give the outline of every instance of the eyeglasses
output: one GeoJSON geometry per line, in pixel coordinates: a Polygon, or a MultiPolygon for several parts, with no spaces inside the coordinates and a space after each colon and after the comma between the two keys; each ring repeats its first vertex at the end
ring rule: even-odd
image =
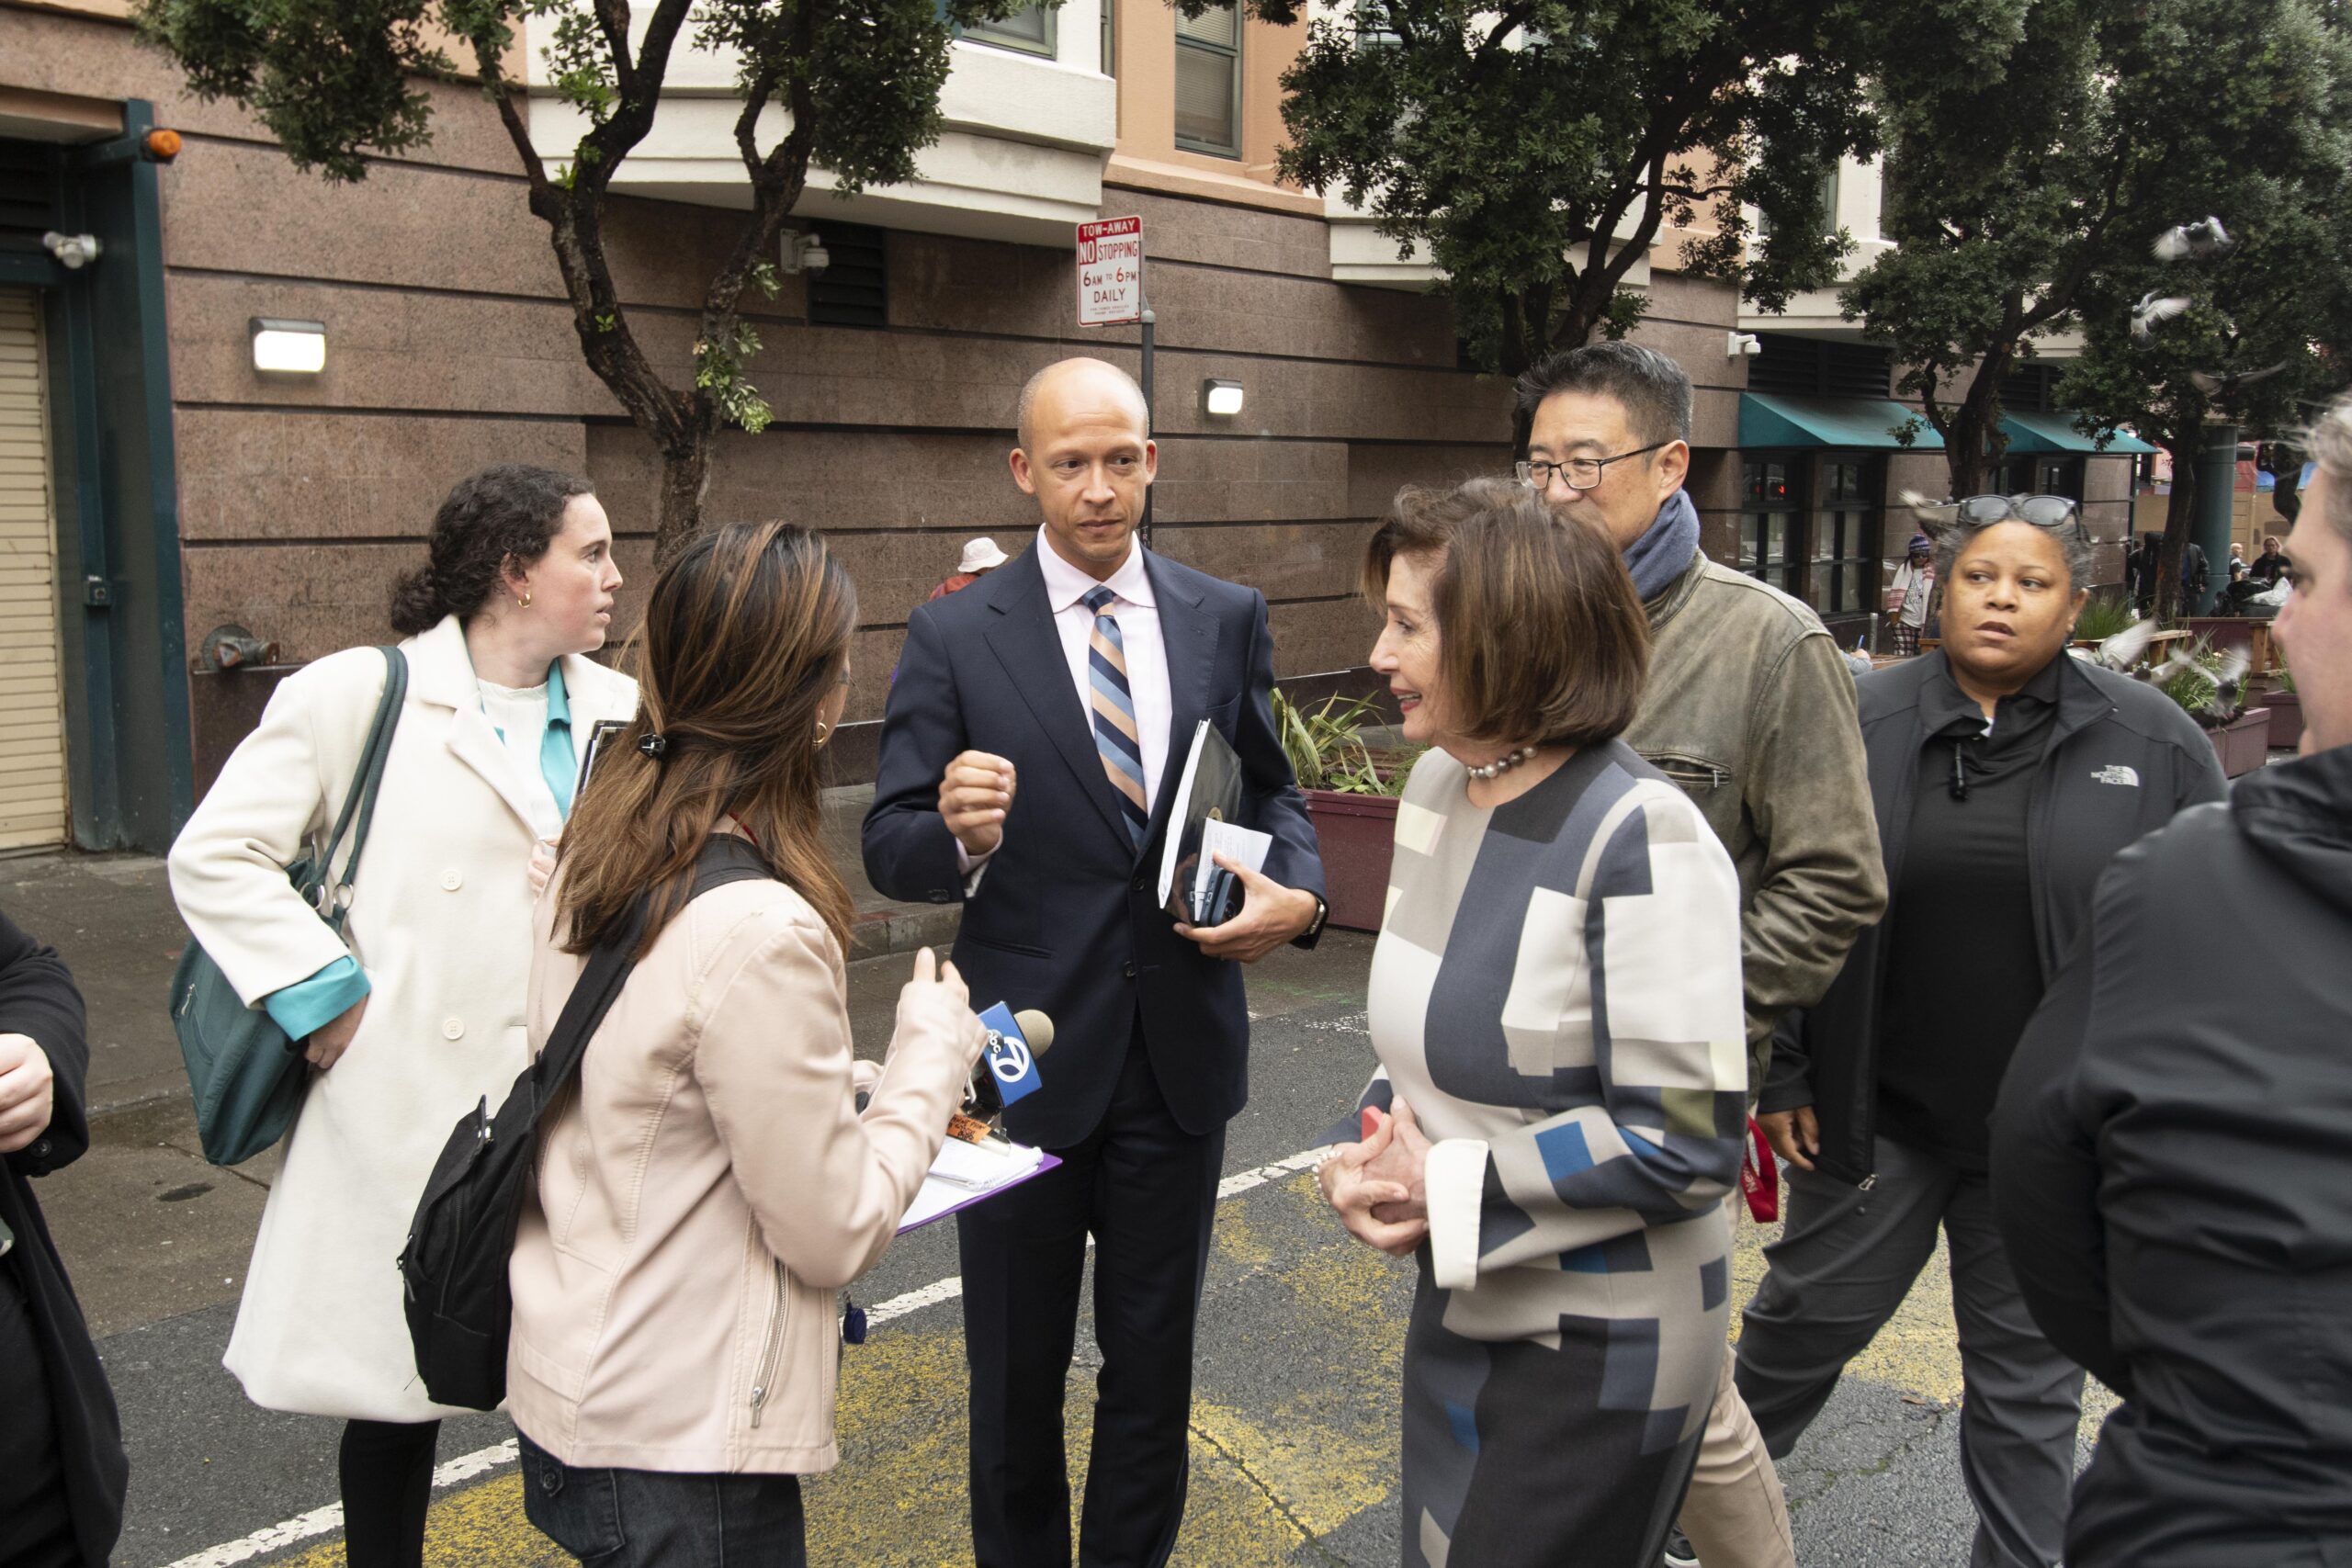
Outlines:
{"type": "Polygon", "coordinates": [[[2045,494],[1980,494],[1957,501],[1917,508],[1917,512],[1950,513],[1955,521],[1976,528],[2015,520],[2054,532],[2070,526],[2083,532],[2078,502],[2070,498],[2045,494]]]}
{"type": "Polygon", "coordinates": [[[1603,471],[1609,465],[1658,449],[1671,442],[1662,441],[1604,458],[1575,458],[1561,462],[1521,460],[1514,465],[1515,476],[1521,484],[1538,491],[1547,490],[1553,477],[1557,473],[1571,490],[1592,491],[1602,482],[1603,471]]]}

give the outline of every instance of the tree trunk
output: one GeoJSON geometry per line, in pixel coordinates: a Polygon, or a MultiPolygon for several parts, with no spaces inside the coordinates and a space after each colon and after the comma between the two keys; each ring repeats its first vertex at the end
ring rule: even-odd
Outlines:
{"type": "Polygon", "coordinates": [[[663,450],[658,505],[654,561],[657,570],[667,565],[695,535],[701,525],[701,509],[709,483],[709,457],[715,433],[704,427],[692,433],[686,445],[663,450]]]}
{"type": "Polygon", "coordinates": [[[2160,624],[2178,618],[2181,564],[2186,547],[2193,535],[2197,500],[2196,449],[2194,443],[2177,445],[2168,441],[2163,443],[2173,460],[2173,478],[2159,558],[2158,577],[2154,615],[2160,624]]]}
{"type": "Polygon", "coordinates": [[[1945,446],[1951,494],[1956,500],[1985,492],[1987,471],[1996,471],[2007,444],[1998,428],[2001,411],[1997,390],[2011,358],[2004,350],[1980,360],[1971,378],[1967,391],[1951,416],[1945,446]]]}

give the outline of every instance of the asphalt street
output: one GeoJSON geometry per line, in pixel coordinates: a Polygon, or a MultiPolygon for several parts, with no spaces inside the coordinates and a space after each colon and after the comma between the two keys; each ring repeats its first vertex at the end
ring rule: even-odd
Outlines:
{"type": "MultiPolygon", "coordinates": [[[[274,1161],[222,1171],[198,1158],[161,1004],[180,935],[155,861],[62,857],[0,863],[0,895],[12,915],[64,953],[91,998],[101,1113],[92,1155],[40,1188],[117,1388],[134,1471],[119,1568],[343,1562],[334,1519],[334,1421],[255,1410],[219,1364],[274,1161]]],[[[1175,1561],[1187,1564],[1386,1564],[1396,1557],[1397,1368],[1411,1269],[1352,1243],[1321,1206],[1300,1156],[1345,1114],[1374,1063],[1362,1015],[1372,940],[1335,931],[1314,955],[1283,951],[1252,972],[1252,1100],[1228,1134],[1227,1186],[1202,1316],[1191,1507],[1175,1561]]],[[[903,1236],[854,1295],[891,1314],[844,1358],[839,1416],[844,1462],[807,1488],[813,1561],[928,1567],[970,1562],[964,1530],[964,1382],[952,1228],[903,1236]]],[[[1964,1564],[1973,1521],[1956,1468],[1957,1366],[1940,1254],[1898,1317],[1854,1366],[1810,1435],[1781,1468],[1804,1564],[1964,1564]]],[[[492,1414],[445,1426],[442,1459],[479,1456],[437,1492],[427,1562],[447,1565],[564,1562],[524,1521],[506,1421],[492,1414]]],[[[852,1012],[862,1052],[879,1054],[907,959],[891,956],[852,966],[852,1012]]],[[[1082,1474],[1093,1352],[1084,1330],[1069,1389],[1072,1472],[1082,1474]]],[[[1753,1290],[1769,1232],[1744,1235],[1736,1300],[1753,1290]]],[[[2107,1406],[2098,1393],[2085,1437],[2107,1406]]]]}

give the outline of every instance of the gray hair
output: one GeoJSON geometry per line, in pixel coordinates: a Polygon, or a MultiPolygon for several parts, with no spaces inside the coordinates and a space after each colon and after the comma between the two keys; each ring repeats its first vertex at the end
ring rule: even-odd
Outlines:
{"type": "MultiPolygon", "coordinates": [[[[2078,514],[2060,529],[2041,528],[2037,525],[2024,524],[2050,536],[2058,544],[2068,577],[2068,593],[2072,593],[2089,588],[2094,569],[2094,545],[2078,514]]],[[[2011,518],[1994,523],[1973,524],[1955,519],[1934,525],[1929,530],[1935,541],[1934,567],[1938,582],[1948,582],[1959,554],[1986,529],[2022,520],[2011,518]]]]}
{"type": "Polygon", "coordinates": [[[1596,393],[1612,398],[1623,407],[1634,438],[1647,445],[1690,438],[1692,389],[1690,377],[1675,360],[1657,350],[1624,341],[1603,341],[1556,353],[1522,375],[1516,383],[1519,411],[1531,417],[1547,398],[1560,392],[1596,393]]]}
{"type": "Polygon", "coordinates": [[[2324,519],[2348,545],[2352,545],[2352,392],[2340,397],[2304,432],[2299,444],[2330,480],[2329,502],[2324,519]]]}

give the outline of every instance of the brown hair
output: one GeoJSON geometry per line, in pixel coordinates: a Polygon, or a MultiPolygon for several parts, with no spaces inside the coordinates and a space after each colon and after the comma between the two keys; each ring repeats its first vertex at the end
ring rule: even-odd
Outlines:
{"type": "Polygon", "coordinates": [[[740,818],[775,874],[809,901],[845,951],[853,903],[820,841],[820,710],[844,671],[855,615],[854,586],[818,535],[789,523],[729,525],[696,537],[660,573],[632,649],[641,700],[638,714],[603,750],[563,837],[558,916],[566,952],[586,953],[624,920],[639,895],[650,896],[639,957],[687,900],[697,852],[727,814],[740,818]],[[658,733],[665,747],[658,758],[640,753],[639,741],[658,733]]]}
{"type": "Polygon", "coordinates": [[[423,634],[450,614],[469,621],[499,587],[507,561],[527,564],[545,556],[574,497],[594,493],[592,482],[584,477],[535,465],[509,464],[490,467],[457,483],[438,509],[427,539],[428,563],[400,577],[395,582],[389,616],[395,630],[404,635],[423,634]]]}
{"type": "Polygon", "coordinates": [[[1440,677],[1464,739],[1482,742],[1587,745],[1616,738],[1634,718],[1645,681],[1649,642],[1646,619],[1619,552],[1596,527],[1559,519],[1534,491],[1497,479],[1475,479],[1446,491],[1409,487],[1399,492],[1367,546],[1363,589],[1377,606],[1384,601],[1392,565],[1399,557],[1442,558],[1435,578],[1432,609],[1440,634],[1440,677]]]}

